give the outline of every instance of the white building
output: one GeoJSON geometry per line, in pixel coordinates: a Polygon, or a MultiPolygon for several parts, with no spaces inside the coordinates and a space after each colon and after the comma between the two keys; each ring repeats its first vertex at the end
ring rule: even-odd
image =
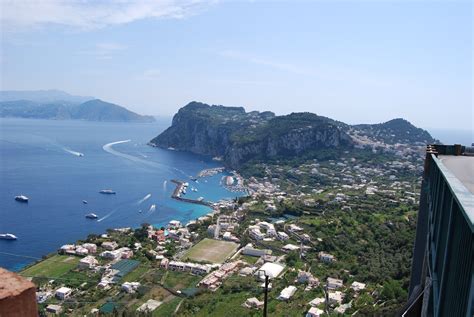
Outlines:
{"type": "Polygon", "coordinates": [[[79,255],[87,255],[89,253],[88,249],[85,248],[81,246],[78,246],[75,251],[76,251],[76,254],[79,255]]]}
{"type": "Polygon", "coordinates": [[[318,253],[319,258],[322,262],[331,263],[335,261],[335,257],[333,255],[326,253],[322,251],[318,253]]]}
{"type": "Polygon", "coordinates": [[[111,251],[117,248],[118,246],[117,242],[113,241],[111,242],[103,242],[101,246],[105,249],[111,251]]]}
{"type": "Polygon", "coordinates": [[[85,256],[87,257],[83,258],[79,261],[78,268],[81,269],[90,269],[96,266],[98,263],[94,256],[85,256]]]}
{"type": "Polygon", "coordinates": [[[309,305],[313,307],[316,307],[321,304],[325,302],[325,298],[323,297],[320,297],[316,298],[309,302],[309,305]]]}
{"type": "Polygon", "coordinates": [[[278,238],[281,240],[285,241],[289,239],[288,233],[287,235],[285,232],[281,231],[279,232],[278,233],[278,238]]]}
{"type": "Polygon", "coordinates": [[[255,274],[260,277],[260,279],[264,280],[265,279],[265,275],[267,275],[270,279],[278,277],[281,273],[284,270],[285,266],[280,264],[269,262],[268,262],[261,266],[260,268],[255,274]]]}
{"type": "Polygon", "coordinates": [[[344,295],[341,291],[337,291],[331,292],[332,291],[328,292],[328,298],[329,304],[341,304],[344,297],[344,295]]]}
{"type": "Polygon", "coordinates": [[[327,288],[330,289],[337,289],[342,287],[343,286],[343,282],[342,280],[329,277],[327,279],[327,288]]]}
{"type": "Polygon", "coordinates": [[[272,250],[264,249],[257,249],[253,248],[252,244],[249,244],[242,249],[242,254],[252,256],[259,257],[263,255],[270,255],[272,254],[272,250]]]}
{"type": "Polygon", "coordinates": [[[122,284],[121,289],[126,292],[129,293],[133,293],[139,288],[141,284],[138,282],[126,282],[122,284]]]}
{"type": "Polygon", "coordinates": [[[357,292],[361,290],[365,289],[366,285],[366,284],[354,281],[351,285],[350,287],[355,291],[357,292]]]}
{"type": "Polygon", "coordinates": [[[87,249],[90,255],[91,252],[92,253],[96,253],[97,251],[97,245],[92,243],[86,243],[82,245],[82,247],[87,249]]]}
{"type": "Polygon", "coordinates": [[[281,292],[278,298],[280,300],[289,300],[295,293],[297,289],[295,286],[289,286],[285,288],[281,291],[281,292]]]}
{"type": "Polygon", "coordinates": [[[307,313],[305,317],[318,317],[323,316],[324,312],[324,311],[315,307],[311,307],[307,313]]]}
{"type": "Polygon", "coordinates": [[[259,308],[263,306],[264,305],[264,301],[260,301],[255,297],[251,298],[249,298],[245,301],[244,306],[248,308],[259,308]]]}
{"type": "Polygon", "coordinates": [[[55,297],[59,299],[63,300],[67,298],[71,295],[72,291],[72,289],[66,287],[62,287],[58,289],[57,289],[55,293],[55,297]]]}
{"type": "Polygon", "coordinates": [[[61,313],[63,309],[62,310],[62,306],[58,305],[51,304],[46,307],[46,311],[53,314],[59,314],[61,313]]]}

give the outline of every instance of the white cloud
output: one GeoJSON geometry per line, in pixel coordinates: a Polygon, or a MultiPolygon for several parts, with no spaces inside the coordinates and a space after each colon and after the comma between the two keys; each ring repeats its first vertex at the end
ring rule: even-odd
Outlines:
{"type": "Polygon", "coordinates": [[[106,42],[102,42],[104,43],[100,43],[96,44],[94,48],[89,50],[81,51],[78,53],[82,55],[87,55],[94,56],[98,59],[110,59],[120,51],[125,50],[127,47],[118,43],[106,42]]]}
{"type": "Polygon", "coordinates": [[[169,18],[180,19],[197,13],[209,5],[215,3],[215,0],[92,0],[3,0],[0,3],[0,21],[2,28],[10,31],[54,25],[60,25],[78,29],[86,30],[127,23],[148,18],[169,18]]]}
{"type": "Polygon", "coordinates": [[[137,80],[155,80],[159,78],[161,74],[160,70],[156,69],[148,69],[143,72],[143,73],[136,77],[137,80]]]}
{"type": "Polygon", "coordinates": [[[308,73],[306,70],[292,64],[279,62],[271,60],[267,58],[263,58],[255,56],[245,53],[237,51],[231,50],[226,50],[219,52],[219,55],[226,57],[251,63],[261,65],[280,70],[296,74],[303,75],[308,73]]]}

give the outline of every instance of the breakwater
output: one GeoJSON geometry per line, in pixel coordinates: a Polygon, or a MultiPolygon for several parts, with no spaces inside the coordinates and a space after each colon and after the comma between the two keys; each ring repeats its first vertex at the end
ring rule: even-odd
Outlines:
{"type": "Polygon", "coordinates": [[[170,181],[177,185],[176,186],[171,196],[174,199],[185,202],[203,205],[208,206],[212,206],[212,204],[213,203],[202,200],[191,199],[185,198],[182,197],[182,193],[185,192],[186,189],[189,183],[173,179],[170,181]]]}

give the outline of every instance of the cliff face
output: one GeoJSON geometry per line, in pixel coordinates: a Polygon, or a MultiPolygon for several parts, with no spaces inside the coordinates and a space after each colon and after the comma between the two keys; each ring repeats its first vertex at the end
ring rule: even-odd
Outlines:
{"type": "Polygon", "coordinates": [[[272,112],[247,112],[242,108],[233,107],[211,106],[200,103],[193,102],[179,110],[173,119],[172,125],[160,135],[150,141],[151,145],[207,155],[222,156],[229,167],[237,168],[247,161],[254,160],[262,160],[283,157],[289,157],[324,148],[350,147],[352,143],[351,138],[336,125],[332,120],[309,113],[302,113],[276,117],[272,112]]]}

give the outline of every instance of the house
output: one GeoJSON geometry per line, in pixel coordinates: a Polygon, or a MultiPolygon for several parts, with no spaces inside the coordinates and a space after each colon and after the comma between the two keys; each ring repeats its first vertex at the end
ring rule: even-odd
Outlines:
{"type": "Polygon", "coordinates": [[[305,317],[318,317],[323,316],[324,312],[324,311],[315,307],[311,307],[307,313],[305,317]]]}
{"type": "Polygon", "coordinates": [[[90,269],[96,266],[98,263],[94,256],[85,256],[87,257],[83,258],[79,261],[78,268],[81,269],[90,269]]]}
{"type": "Polygon", "coordinates": [[[303,228],[300,227],[294,224],[290,224],[288,230],[292,232],[298,232],[303,231],[303,228]]]}
{"type": "Polygon", "coordinates": [[[309,305],[313,307],[316,307],[321,304],[325,302],[325,298],[323,297],[320,297],[316,298],[309,302],[309,305]]]}
{"type": "Polygon", "coordinates": [[[259,257],[263,255],[270,255],[272,254],[272,250],[264,249],[257,249],[253,248],[252,244],[247,244],[242,250],[242,254],[245,255],[259,257]]]}
{"type": "Polygon", "coordinates": [[[118,246],[117,242],[113,241],[111,242],[103,242],[101,246],[105,249],[110,251],[115,250],[118,246]]]}
{"type": "Polygon", "coordinates": [[[181,222],[177,220],[172,220],[168,223],[168,227],[171,228],[172,228],[176,229],[181,227],[181,222]]]}
{"type": "Polygon", "coordinates": [[[260,301],[255,297],[251,297],[253,298],[249,298],[245,301],[244,306],[248,308],[259,308],[263,306],[264,305],[264,301],[260,301]]]}
{"type": "Polygon", "coordinates": [[[298,274],[297,279],[298,283],[306,283],[315,286],[319,285],[319,279],[315,278],[310,272],[303,271],[299,271],[298,274]]]}
{"type": "Polygon", "coordinates": [[[133,293],[139,288],[141,284],[138,282],[126,282],[122,284],[121,289],[126,292],[129,293],[133,293]]]}
{"type": "Polygon", "coordinates": [[[333,255],[326,253],[322,251],[321,250],[318,254],[319,259],[323,262],[330,263],[334,262],[335,261],[335,257],[333,255]]]}
{"type": "Polygon", "coordinates": [[[341,305],[335,308],[334,311],[335,312],[342,315],[343,314],[344,314],[347,309],[351,308],[351,304],[349,301],[349,303],[341,305]]]}
{"type": "Polygon", "coordinates": [[[331,292],[330,290],[328,293],[328,300],[329,304],[341,304],[344,297],[344,295],[341,291],[337,291],[331,292]]]}
{"type": "Polygon", "coordinates": [[[295,293],[297,289],[295,286],[289,286],[285,288],[281,291],[281,292],[278,298],[280,300],[289,300],[295,293]]]}
{"type": "Polygon", "coordinates": [[[166,269],[168,269],[169,259],[165,258],[163,258],[160,263],[160,267],[166,269]]]}
{"type": "Polygon", "coordinates": [[[330,289],[337,289],[342,287],[343,286],[343,282],[342,280],[329,277],[327,279],[327,288],[330,289]]]}
{"type": "Polygon", "coordinates": [[[140,306],[137,310],[139,312],[152,312],[158,307],[162,304],[162,302],[151,299],[149,299],[149,300],[140,306]]]}
{"type": "Polygon", "coordinates": [[[249,233],[250,237],[256,240],[263,240],[265,238],[265,234],[262,233],[259,228],[252,228],[249,233]]]}
{"type": "Polygon", "coordinates": [[[61,287],[55,291],[55,297],[61,300],[63,300],[67,298],[71,295],[72,291],[72,289],[65,287],[61,287]]]}
{"type": "Polygon", "coordinates": [[[87,255],[89,253],[88,249],[85,248],[81,246],[78,246],[75,251],[77,255],[87,255]]]}
{"type": "Polygon", "coordinates": [[[60,251],[61,253],[68,254],[75,254],[75,245],[66,244],[66,245],[61,246],[60,251]]]}
{"type": "Polygon", "coordinates": [[[361,290],[365,289],[366,285],[366,284],[354,281],[351,285],[350,287],[355,291],[357,292],[361,290]]]}
{"type": "Polygon", "coordinates": [[[287,235],[285,232],[281,231],[280,230],[277,234],[279,239],[283,241],[285,241],[289,239],[288,233],[287,235]]]}
{"type": "Polygon", "coordinates": [[[120,258],[122,254],[119,250],[115,250],[111,251],[105,251],[101,253],[100,252],[100,256],[107,259],[114,260],[120,258]]]}
{"type": "Polygon", "coordinates": [[[301,248],[299,246],[292,244],[287,244],[281,249],[288,251],[300,250],[299,249],[301,248]]]}
{"type": "Polygon", "coordinates": [[[62,306],[58,305],[51,304],[47,306],[46,309],[47,312],[55,314],[60,314],[62,311],[62,306]]]}
{"type": "Polygon", "coordinates": [[[97,245],[92,243],[86,243],[82,245],[82,247],[88,250],[89,254],[94,253],[98,252],[97,251],[97,245]]]}
{"type": "Polygon", "coordinates": [[[101,289],[105,289],[103,290],[110,288],[110,282],[107,280],[102,280],[98,283],[97,287],[101,289]]]}
{"type": "Polygon", "coordinates": [[[265,275],[269,277],[270,279],[278,277],[281,273],[285,267],[285,266],[280,264],[269,262],[268,262],[263,265],[260,268],[255,274],[260,277],[260,279],[264,280],[265,279],[265,275]]]}

